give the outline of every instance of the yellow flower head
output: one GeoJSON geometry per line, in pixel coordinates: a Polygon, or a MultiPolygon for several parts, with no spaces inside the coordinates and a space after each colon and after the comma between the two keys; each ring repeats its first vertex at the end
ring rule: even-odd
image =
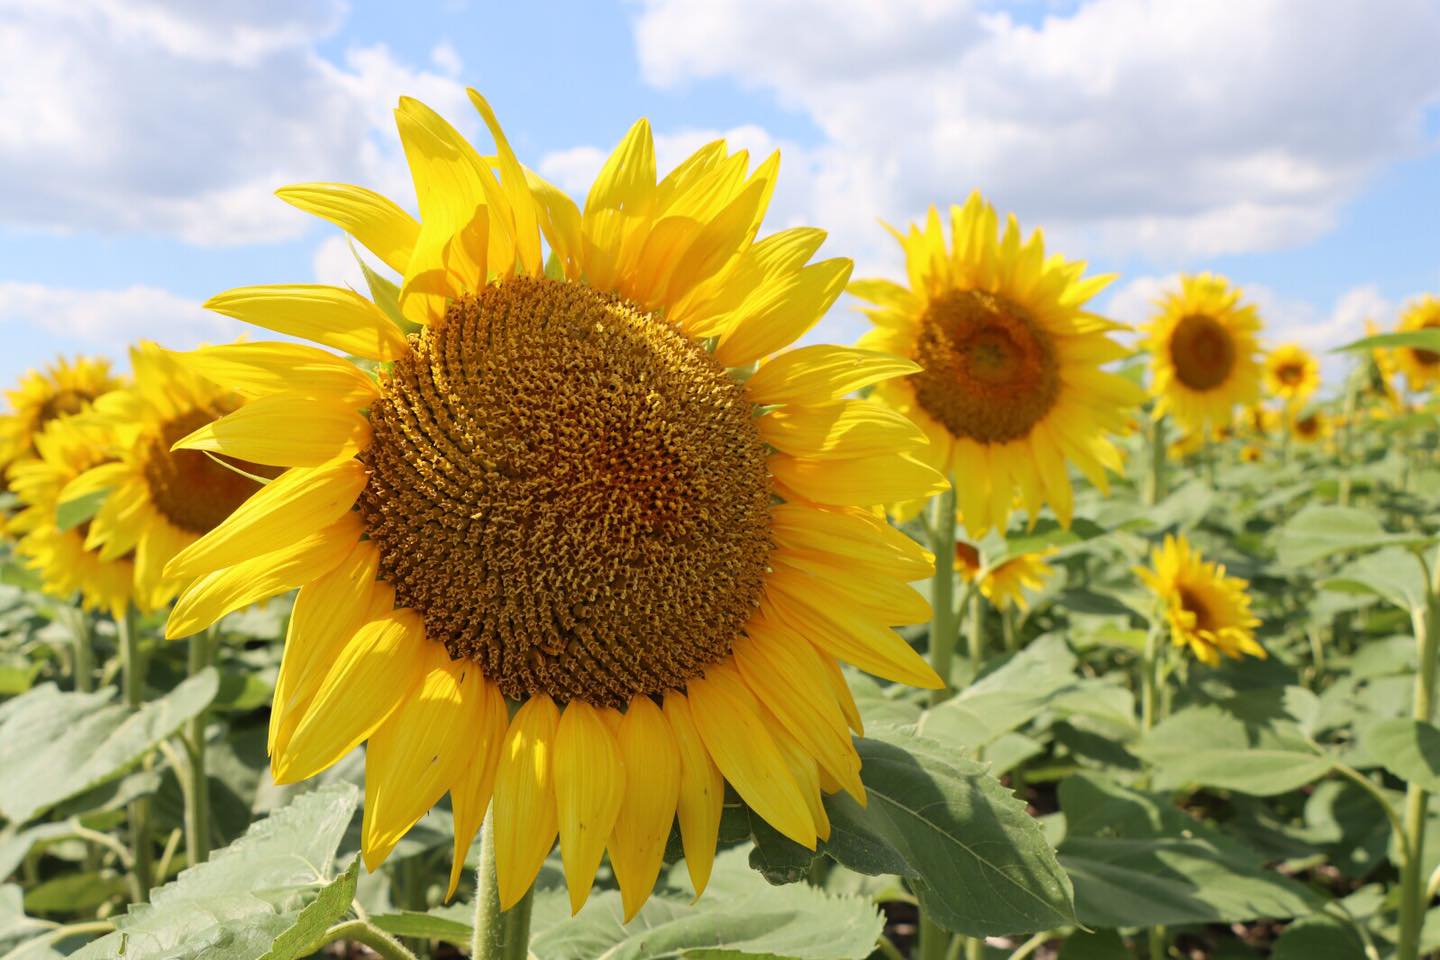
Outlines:
{"type": "Polygon", "coordinates": [[[1266,355],[1264,371],[1266,391],[1292,405],[1302,404],[1318,389],[1320,382],[1319,364],[1313,355],[1297,344],[1291,343],[1276,347],[1266,355]]]}
{"type": "Polygon", "coordinates": [[[1335,425],[1332,417],[1321,410],[1314,409],[1296,417],[1291,425],[1291,432],[1296,441],[1307,444],[1319,442],[1333,435],[1335,425]]]}
{"type": "Polygon", "coordinates": [[[1263,449],[1259,446],[1255,444],[1247,444],[1242,449],[1240,455],[1242,461],[1248,463],[1259,462],[1263,457],[1263,449]]]}
{"type": "Polygon", "coordinates": [[[1282,428],[1283,420],[1280,411],[1261,405],[1257,403],[1243,408],[1238,412],[1236,421],[1239,432],[1258,437],[1265,437],[1282,428]]]}
{"type": "Polygon", "coordinates": [[[68,499],[61,494],[76,476],[113,456],[113,439],[103,425],[88,417],[62,416],[52,418],[32,437],[36,456],[16,462],[11,469],[11,486],[23,506],[11,522],[11,531],[19,538],[15,550],[39,575],[46,593],[67,599],[78,591],[84,608],[103,611],[122,617],[132,596],[133,564],[130,553],[107,559],[99,550],[86,546],[87,522],[61,530],[57,510],[68,499]]]}
{"type": "Polygon", "coordinates": [[[1040,231],[1023,240],[1018,221],[1011,215],[1001,233],[995,210],[976,192],[963,207],[953,206],[949,246],[937,210],[932,208],[924,227],[914,226],[900,240],[907,259],[909,287],[884,280],[857,281],[850,292],[876,306],[865,311],[876,326],[861,339],[862,346],[915,360],[921,371],[876,385],[876,394],[920,425],[929,437],[928,461],[952,477],[960,509],[971,537],[1004,526],[1018,501],[1033,520],[1047,502],[1064,525],[1070,522],[1074,503],[1066,462],[1073,462],[1099,489],[1108,489],[1107,471],[1120,471],[1123,459],[1108,435],[1125,433],[1144,392],[1134,383],[1101,367],[1129,354],[1109,336],[1122,327],[1083,309],[1087,302],[1110,282],[1110,277],[1082,278],[1084,264],[1046,255],[1040,231]]]}
{"type": "Polygon", "coordinates": [[[1224,566],[1204,559],[1183,536],[1167,535],[1162,545],[1151,552],[1151,568],[1136,568],[1136,573],[1164,605],[1172,641],[1177,646],[1188,646],[1198,659],[1211,666],[1219,665],[1222,655],[1236,660],[1247,654],[1264,659],[1268,655],[1254,638],[1254,628],[1260,624],[1251,612],[1246,581],[1226,575],[1224,566]]]}
{"type": "MultiPolygon", "coordinates": [[[[1405,374],[1409,389],[1413,391],[1427,390],[1440,382],[1440,353],[1420,347],[1401,347],[1395,349],[1394,354],[1400,369],[1405,374]]],[[[1408,304],[1399,321],[1397,333],[1424,329],[1440,328],[1440,297],[1428,294],[1420,297],[1408,304]]]]}
{"type": "Polygon", "coordinates": [[[14,388],[5,392],[10,411],[0,414],[0,479],[12,462],[36,454],[35,438],[47,423],[61,416],[80,412],[99,396],[121,385],[121,381],[111,373],[108,359],[79,357],[72,361],[62,357],[42,371],[30,370],[14,388]]]}
{"type": "MultiPolygon", "coordinates": [[[[1379,419],[1402,415],[1407,409],[1407,403],[1397,385],[1399,366],[1395,350],[1381,347],[1369,350],[1369,388],[1382,404],[1371,411],[1379,419]]],[[[1381,332],[1379,327],[1373,320],[1366,318],[1365,323],[1366,336],[1375,336],[1381,332]]]]}
{"type": "Polygon", "coordinates": [[[130,349],[134,385],[107,395],[96,402],[92,417],[106,425],[116,456],[76,477],[63,493],[65,501],[104,492],[104,501],[88,527],[85,545],[106,561],[129,555],[134,558],[135,604],[143,611],[158,609],[174,598],[185,582],[164,574],[165,564],[183,548],[214,528],[261,486],[257,479],[275,475],[273,468],[191,449],[171,450],[172,445],[240,406],[240,396],[195,374],[151,342],[130,349]]]}
{"type": "Polygon", "coordinates": [[[1186,429],[1230,422],[1233,407],[1258,401],[1261,371],[1256,335],[1262,324],[1254,307],[1240,304],[1241,292],[1219,276],[1202,274],[1181,277],[1181,291],[1168,294],[1160,303],[1160,312],[1147,327],[1152,377],[1151,392],[1157,398],[1155,416],[1171,412],[1186,429]]]}
{"type": "Polygon", "coordinates": [[[1005,609],[1017,606],[1022,610],[1028,610],[1028,601],[1024,590],[1041,590],[1055,570],[1043,561],[1056,552],[1056,548],[1011,557],[992,568],[982,571],[978,549],[960,540],[956,546],[956,569],[965,581],[972,582],[980,575],[980,593],[997,609],[1005,609]]]}
{"type": "Polygon", "coordinates": [[[821,791],[864,795],[849,731],[860,727],[837,660],[899,682],[937,688],[942,682],[892,627],[926,621],[929,605],[907,584],[933,570],[933,557],[875,515],[875,505],[937,493],[944,478],[916,458],[925,435],[886,407],[846,397],[860,387],[916,369],[895,357],[824,345],[787,350],[837,299],[850,273],[849,260],[811,261],[824,233],[801,227],[756,239],[776,179],[776,156],[758,165],[716,140],[659,178],[649,124],[637,122],[604,166],[582,207],[520,165],[486,101],[470,92],[495,145],[484,155],[423,104],[404,98],[395,115],[416,188],[420,221],[364,187],[315,183],[285,188],[280,196],[339,225],[401,276],[384,297],[421,330],[408,338],[383,306],[340,287],[285,285],[236,289],[211,299],[210,309],[376,362],[378,380],[331,352],[285,342],[214,347],[188,355],[191,368],[248,396],[240,409],[189,436],[181,444],[285,470],[230,517],[169,562],[169,575],[192,580],[168,620],[168,636],[188,636],[239,607],[299,585],[275,694],[269,749],[278,782],[313,776],[368,740],[362,851],[372,869],[447,790],[456,816],[452,891],[471,840],[493,802],[501,905],[508,908],[530,887],[558,834],[573,909],[581,906],[607,847],[628,918],[649,897],[675,819],[697,890],[709,879],[726,783],[779,832],[810,848],[829,831],[821,791]]]}

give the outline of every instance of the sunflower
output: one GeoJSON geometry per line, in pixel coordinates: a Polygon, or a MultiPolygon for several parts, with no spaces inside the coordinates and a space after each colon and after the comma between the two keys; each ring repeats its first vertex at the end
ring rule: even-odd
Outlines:
{"type": "MultiPolygon", "coordinates": [[[[1372,411],[1372,415],[1381,419],[1400,415],[1406,412],[1407,403],[1397,386],[1399,367],[1395,350],[1379,347],[1369,350],[1369,363],[1367,373],[1367,388],[1381,400],[1383,405],[1372,411]]],[[[1367,318],[1364,323],[1367,337],[1377,335],[1381,332],[1379,326],[1372,320],[1367,318]]]]}
{"type": "Polygon", "coordinates": [[[1219,665],[1222,655],[1237,660],[1246,654],[1264,659],[1268,655],[1254,638],[1254,628],[1260,623],[1251,612],[1246,580],[1226,576],[1225,566],[1205,560],[1182,536],[1167,535],[1162,545],[1153,549],[1151,557],[1152,569],[1138,567],[1134,570],[1164,605],[1173,643],[1177,646],[1188,646],[1199,660],[1211,666],[1219,665]]]}
{"type": "Polygon", "coordinates": [[[104,492],[104,501],[89,524],[85,547],[97,551],[102,561],[130,555],[134,557],[135,603],[143,611],[157,609],[173,599],[184,583],[163,573],[165,565],[177,552],[214,528],[260,487],[259,480],[274,474],[273,468],[191,450],[170,450],[173,442],[239,407],[242,397],[195,374],[152,343],[143,343],[130,350],[134,384],[98,399],[90,416],[107,425],[117,456],[76,476],[63,492],[64,501],[104,492]]]}
{"type": "Polygon", "coordinates": [[[1299,442],[1308,444],[1315,443],[1327,438],[1333,434],[1335,426],[1332,418],[1321,410],[1311,410],[1300,416],[1296,417],[1291,425],[1291,435],[1299,442]]]}
{"type": "Polygon", "coordinates": [[[1157,418],[1170,411],[1185,429],[1229,423],[1234,406],[1254,403],[1259,399],[1261,368],[1256,335],[1262,324],[1254,306],[1240,304],[1241,292],[1223,278],[1208,274],[1181,277],[1181,291],[1169,294],[1160,301],[1160,312],[1147,327],[1152,373],[1151,393],[1157,398],[1154,414],[1157,418]]]}
{"type": "MultiPolygon", "coordinates": [[[[1413,391],[1425,390],[1440,382],[1440,353],[1420,347],[1402,347],[1395,350],[1394,355],[1400,369],[1405,374],[1409,389],[1413,391]]],[[[1440,328],[1440,299],[1433,295],[1424,295],[1411,302],[1406,308],[1399,321],[1397,332],[1404,332],[1435,328],[1440,328]]]]}
{"type": "Polygon", "coordinates": [[[942,682],[891,626],[924,622],[929,606],[907,583],[932,573],[934,558],[875,514],[875,505],[939,492],[944,479],[916,457],[925,435],[882,405],[845,398],[857,388],[916,369],[898,358],[823,344],[778,353],[812,326],[844,289],[849,261],[809,262],[824,234],[802,227],[755,239],[776,179],[777,156],[755,167],[717,140],[658,181],[650,126],[637,122],[603,167],[582,208],[519,164],[485,100],[469,92],[496,145],[487,159],[425,105],[403,98],[395,115],[418,195],[419,223],[386,198],[359,187],[316,183],[282,189],[284,199],[337,223],[402,275],[397,310],[422,328],[408,339],[381,307],[345,289],[310,285],[251,287],[215,296],[210,309],[378,362],[378,383],[335,354],[286,342],[220,347],[189,354],[191,367],[250,396],[244,407],[176,443],[287,469],[228,519],[170,561],[171,576],[200,578],[179,597],[166,631],[185,637],[239,607],[299,585],[276,688],[269,747],[278,783],[311,777],[368,739],[362,850],[371,870],[448,789],[455,816],[454,890],[467,848],[492,802],[501,904],[508,909],[526,893],[558,834],[572,909],[582,905],[607,847],[628,919],[650,895],[674,819],[697,891],[710,876],[725,783],[781,833],[810,848],[829,832],[821,791],[865,797],[849,732],[860,725],[837,660],[899,682],[934,688],[942,682]]]}
{"type": "Polygon", "coordinates": [[[36,455],[35,439],[46,424],[61,416],[80,412],[100,395],[121,385],[121,381],[111,374],[108,359],[78,357],[72,361],[62,357],[42,371],[32,370],[22,377],[16,388],[5,392],[10,411],[0,415],[0,489],[4,489],[4,480],[12,462],[36,455]]]}
{"type": "Polygon", "coordinates": [[[995,607],[1002,610],[1017,606],[1022,610],[1028,610],[1028,602],[1024,590],[1041,590],[1055,571],[1044,560],[1056,552],[1055,548],[1010,557],[993,568],[983,569],[977,547],[960,540],[956,545],[956,570],[966,582],[973,582],[979,577],[981,594],[995,607]]]}
{"type": "Polygon", "coordinates": [[[1265,356],[1264,377],[1267,392],[1292,405],[1303,404],[1321,384],[1319,366],[1314,356],[1298,344],[1288,343],[1273,349],[1265,356]]]}
{"type": "Polygon", "coordinates": [[[1252,443],[1244,446],[1240,452],[1240,458],[1242,462],[1251,463],[1258,462],[1263,459],[1263,449],[1259,446],[1252,443]]]}
{"type": "Polygon", "coordinates": [[[91,418],[60,416],[52,418],[31,437],[36,456],[21,460],[11,467],[11,487],[23,507],[11,521],[10,530],[19,538],[15,549],[40,576],[45,592],[66,599],[78,591],[85,610],[104,610],[119,618],[124,612],[132,595],[133,563],[129,556],[106,558],[97,550],[86,546],[87,523],[60,530],[57,514],[65,487],[79,474],[111,457],[112,439],[104,426],[91,418]]]}
{"type": "MultiPolygon", "coordinates": [[[[1123,327],[1084,310],[1085,303],[1110,282],[1110,276],[1081,278],[1085,265],[1046,255],[1039,230],[1023,241],[1018,221],[1011,215],[1001,235],[994,209],[976,192],[963,207],[952,207],[952,249],[948,248],[938,211],[932,207],[923,230],[915,226],[899,239],[907,259],[909,287],[885,280],[857,281],[850,292],[876,306],[864,311],[876,326],[861,339],[862,346],[912,359],[923,369],[876,385],[877,395],[920,425],[930,439],[928,461],[954,479],[957,498],[970,535],[977,538],[992,528],[1003,528],[1018,500],[1033,521],[1046,502],[1067,526],[1073,511],[1073,494],[1065,463],[1070,460],[1100,489],[1108,490],[1107,472],[1122,469],[1121,454],[1106,433],[1124,433],[1144,393],[1133,382],[1100,368],[1129,354],[1108,335],[1123,327]]],[[[910,503],[898,511],[903,517],[919,506],[910,503]]]]}
{"type": "Polygon", "coordinates": [[[1281,412],[1257,403],[1240,409],[1236,418],[1236,432],[1256,437],[1266,437],[1283,427],[1283,418],[1281,412]]]}

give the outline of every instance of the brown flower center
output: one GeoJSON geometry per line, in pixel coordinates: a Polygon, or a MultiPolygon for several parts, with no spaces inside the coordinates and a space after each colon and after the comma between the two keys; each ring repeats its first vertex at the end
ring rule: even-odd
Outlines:
{"type": "Polygon", "coordinates": [[[153,502],[160,513],[175,526],[197,535],[203,535],[216,527],[260,488],[256,482],[241,473],[264,477],[277,476],[281,469],[192,450],[169,450],[172,444],[197,429],[230,412],[229,408],[192,409],[165,424],[141,443],[148,445],[144,457],[144,474],[153,502]]]}
{"type": "Polygon", "coordinates": [[[618,706],[636,695],[677,688],[726,655],[759,602],[772,546],[767,458],[745,391],[707,351],[660,318],[580,284],[516,277],[462,298],[412,342],[413,352],[395,363],[370,414],[375,440],[365,456],[372,475],[358,503],[370,536],[380,547],[382,576],[396,588],[396,603],[420,612],[429,637],[444,643],[452,657],[473,659],[512,699],[535,693],[618,706]]]}
{"type": "Polygon", "coordinates": [[[1050,337],[1021,306],[988,292],[954,291],[932,301],[921,321],[914,358],[924,369],[911,377],[919,405],[957,437],[969,437],[981,443],[1000,443],[1025,437],[1053,406],[1059,393],[1058,365],[1050,337]]]}
{"type": "MultiPolygon", "coordinates": [[[[1424,348],[1410,347],[1412,356],[1417,363],[1427,367],[1440,364],[1440,353],[1424,348]]],[[[1435,320],[1426,320],[1419,329],[1431,329],[1440,328],[1440,319],[1435,320]]]]}
{"type": "Polygon", "coordinates": [[[42,403],[35,417],[34,429],[37,433],[44,425],[59,417],[79,413],[94,397],[86,393],[67,388],[59,390],[42,403]]]}
{"type": "Polygon", "coordinates": [[[1189,587],[1181,586],[1177,588],[1182,608],[1195,616],[1195,630],[1200,631],[1213,631],[1216,626],[1216,618],[1203,598],[1195,591],[1189,587]]]}
{"type": "Polygon", "coordinates": [[[1198,391],[1207,391],[1224,383],[1235,365],[1236,349],[1234,340],[1229,330],[1217,320],[1205,314],[1191,314],[1183,317],[1172,332],[1169,344],[1171,358],[1177,379],[1188,388],[1198,391]]]}
{"type": "Polygon", "coordinates": [[[1299,363],[1287,362],[1280,365],[1276,368],[1276,377],[1282,385],[1291,387],[1300,385],[1304,379],[1305,368],[1299,363]]]}

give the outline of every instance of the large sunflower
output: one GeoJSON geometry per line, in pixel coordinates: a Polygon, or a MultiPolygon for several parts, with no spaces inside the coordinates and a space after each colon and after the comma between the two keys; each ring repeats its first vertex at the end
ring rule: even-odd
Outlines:
{"type": "Polygon", "coordinates": [[[530,886],[558,833],[572,906],[579,909],[607,847],[628,917],[648,898],[675,818],[697,890],[709,879],[725,783],[784,835],[811,848],[828,830],[821,789],[864,797],[849,730],[860,723],[836,663],[841,659],[894,681],[939,688],[940,680],[891,627],[926,620],[928,604],[906,584],[931,572],[934,558],[876,517],[872,505],[936,493],[944,480],[911,454],[926,442],[915,426],[876,404],[843,398],[858,387],[915,369],[894,357],[832,346],[805,346],[756,365],[806,332],[840,294],[851,267],[844,259],[807,264],[824,234],[800,227],[754,241],[776,178],[775,156],[756,168],[717,140],[657,182],[650,127],[639,121],[605,164],[583,208],[520,166],[485,100],[470,92],[496,144],[487,159],[425,105],[404,98],[395,112],[418,196],[420,222],[367,189],[326,183],[285,188],[280,196],[336,222],[402,275],[397,308],[423,329],[407,339],[379,306],[345,289],[306,285],[237,289],[211,299],[211,309],[379,362],[378,384],[338,357],[312,347],[278,343],[213,348],[190,355],[193,368],[252,396],[242,408],[176,444],[289,468],[230,518],[170,562],[171,575],[200,578],[179,597],[167,631],[181,637],[246,604],[300,585],[276,690],[269,749],[278,782],[313,776],[368,739],[362,850],[372,869],[448,789],[456,819],[452,885],[492,796],[501,902],[508,909],[530,886]]]}
{"type": "Polygon", "coordinates": [[[1256,336],[1262,323],[1254,306],[1240,304],[1241,292],[1222,278],[1208,273],[1181,277],[1181,291],[1168,294],[1160,302],[1160,311],[1147,327],[1152,373],[1151,393],[1157,398],[1155,416],[1170,412],[1188,429],[1229,423],[1234,406],[1254,403],[1259,399],[1261,370],[1256,336]]]}
{"type": "Polygon", "coordinates": [[[195,374],[152,343],[143,343],[130,350],[134,385],[99,398],[91,416],[107,425],[117,456],[78,475],[62,493],[66,501],[104,492],[105,500],[89,524],[85,545],[105,560],[134,555],[135,602],[141,610],[155,610],[172,600],[184,584],[178,578],[164,576],[164,565],[180,550],[214,528],[261,486],[256,480],[278,472],[272,468],[191,450],[170,450],[173,442],[239,407],[242,397],[195,374]]]}
{"type": "Polygon", "coordinates": [[[1320,386],[1320,374],[1319,365],[1314,356],[1298,344],[1290,343],[1275,348],[1266,355],[1264,365],[1264,379],[1267,392],[1291,405],[1302,405],[1320,386]]]}
{"type": "Polygon", "coordinates": [[[1226,575],[1225,566],[1204,560],[1183,536],[1167,535],[1162,545],[1152,551],[1151,568],[1136,568],[1136,572],[1163,604],[1173,643],[1177,646],[1188,646],[1198,659],[1211,666],[1219,665],[1222,655],[1237,660],[1245,654],[1265,659],[1267,651],[1254,639],[1254,628],[1260,624],[1251,611],[1246,581],[1226,575]]]}
{"type": "Polygon", "coordinates": [[[952,248],[948,248],[938,211],[932,207],[923,230],[915,225],[899,239],[906,255],[909,287],[885,280],[857,280],[850,292],[876,305],[865,312],[875,325],[860,345],[912,359],[923,369],[876,385],[877,394],[922,427],[929,438],[928,461],[952,477],[961,512],[972,538],[1005,525],[1018,500],[1033,520],[1045,503],[1068,525],[1074,502],[1065,462],[1073,462],[1099,489],[1108,489],[1107,470],[1121,470],[1121,454],[1106,433],[1124,433],[1144,393],[1131,381],[1101,368],[1129,353],[1108,335],[1122,327],[1083,309],[1087,301],[1110,282],[1110,277],[1081,278],[1085,265],[1046,255],[1039,230],[1025,240],[1013,215],[1000,234],[995,210],[974,192],[963,207],[952,207],[952,248]]]}
{"type": "Polygon", "coordinates": [[[86,546],[87,523],[61,530],[57,513],[64,489],[76,476],[112,457],[113,440],[104,425],[89,417],[61,416],[50,419],[31,439],[36,455],[13,464],[10,475],[12,489],[23,506],[10,523],[11,532],[18,537],[16,551],[40,576],[46,592],[65,599],[78,592],[85,609],[101,609],[117,617],[123,615],[132,595],[133,564],[129,556],[106,558],[96,549],[86,546]]]}
{"type": "MultiPolygon", "coordinates": [[[[1428,389],[1440,382],[1440,353],[1420,347],[1402,347],[1394,349],[1394,357],[1405,376],[1410,390],[1417,391],[1428,389]]],[[[1397,333],[1425,329],[1440,328],[1440,298],[1428,294],[1420,297],[1408,304],[1399,321],[1397,333]]]]}

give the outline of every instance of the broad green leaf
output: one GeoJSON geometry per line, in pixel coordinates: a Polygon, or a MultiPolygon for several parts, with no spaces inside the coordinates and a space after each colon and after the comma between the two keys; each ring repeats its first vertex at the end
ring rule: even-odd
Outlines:
{"type": "Polygon", "coordinates": [[[1077,679],[1074,673],[1076,661],[1061,637],[1052,635],[1038,639],[993,672],[987,674],[938,706],[924,712],[915,723],[916,733],[971,755],[1000,737],[1034,719],[1056,695],[1072,687],[1077,679]]]}
{"type": "Polygon", "coordinates": [[[681,957],[720,960],[763,957],[802,960],[860,960],[871,955],[884,924],[876,908],[860,897],[834,896],[802,883],[772,888],[746,866],[746,851],[736,848],[717,855],[710,885],[701,899],[691,904],[692,896],[654,894],[629,925],[623,925],[619,893],[612,891],[593,894],[579,914],[571,918],[567,896],[560,890],[539,891],[535,896],[530,953],[546,960],[658,960],[681,957]]]}
{"type": "Polygon", "coordinates": [[[1098,930],[1091,932],[1078,930],[1065,940],[1059,954],[1059,960],[1130,960],[1131,954],[1124,944],[1118,932],[1114,930],[1098,930]]]}
{"type": "Polygon", "coordinates": [[[1363,555],[1319,585],[1326,590],[1349,591],[1362,590],[1374,594],[1406,611],[1417,608],[1424,600],[1426,591],[1424,571],[1419,560],[1413,553],[1398,547],[1392,547],[1363,555]]]}
{"type": "Polygon", "coordinates": [[[1431,724],[1408,718],[1392,718],[1379,721],[1363,729],[1362,746],[1371,758],[1402,779],[1433,792],[1440,791],[1440,729],[1431,724]]]}
{"type": "Polygon", "coordinates": [[[473,933],[471,918],[475,910],[471,904],[451,904],[428,912],[406,911],[375,915],[371,916],[371,922],[392,935],[447,941],[459,944],[469,943],[473,933]]]}
{"type": "Polygon", "coordinates": [[[9,702],[5,717],[0,723],[0,766],[7,774],[0,782],[0,814],[15,822],[24,822],[64,800],[121,774],[189,719],[204,710],[219,689],[215,669],[207,668],[163,696],[134,711],[114,701],[114,688],[90,693],[62,693],[52,684],[44,684],[9,702]]]}
{"type": "Polygon", "coordinates": [[[1334,348],[1330,352],[1342,352],[1365,351],[1381,348],[1393,348],[1412,347],[1440,353],[1440,329],[1423,329],[1377,334],[1364,337],[1334,348]]]}
{"type": "Polygon", "coordinates": [[[353,893],[354,876],[332,879],[334,856],[354,813],[359,793],[351,784],[332,784],[299,796],[292,804],[253,824],[243,837],[213,855],[209,861],[183,871],[176,880],[153,891],[149,904],[133,905],[125,916],[116,919],[117,931],[94,942],[75,955],[76,960],[109,960],[122,954],[130,960],[261,960],[282,942],[299,949],[308,945],[286,936],[300,924],[309,929],[326,916],[334,914],[347,884],[353,893]],[[324,903],[307,914],[306,904],[324,903]]]}
{"type": "Polygon", "coordinates": [[[1310,505],[1301,510],[1278,531],[1275,543],[1279,561],[1282,565],[1294,567],[1304,566],[1337,553],[1366,551],[1388,546],[1424,545],[1430,543],[1432,538],[1420,533],[1395,534],[1385,531],[1374,514],[1360,508],[1323,505],[1310,505]]]}
{"type": "Polygon", "coordinates": [[[1159,504],[1152,508],[1144,515],[1147,527],[1156,531],[1177,530],[1188,530],[1200,522],[1215,504],[1216,492],[1208,483],[1197,479],[1189,482],[1173,492],[1159,504]]]}
{"type": "Polygon", "coordinates": [[[1275,941],[1270,954],[1271,960],[1361,960],[1365,955],[1363,943],[1352,926],[1330,915],[1318,914],[1298,920],[1289,925],[1275,941]]]}
{"type": "Polygon", "coordinates": [[[1109,532],[1105,527],[1085,518],[1075,518],[1068,528],[1049,518],[1043,518],[1035,523],[1033,527],[1005,540],[1003,548],[994,555],[986,555],[985,561],[988,566],[995,566],[1012,557],[1039,552],[1053,547],[1061,549],[1074,546],[1105,535],[1109,532]]]}
{"type": "Polygon", "coordinates": [[[123,876],[112,871],[67,871],[47,880],[26,891],[24,905],[28,914],[79,913],[92,911],[113,896],[125,893],[126,883],[123,876]]]}
{"type": "Polygon", "coordinates": [[[355,892],[360,862],[357,855],[346,870],[323,888],[315,899],[303,908],[295,918],[290,927],[278,936],[262,960],[295,960],[310,953],[319,946],[326,930],[349,913],[355,892]]]}
{"type": "Polygon", "coordinates": [[[1295,723],[1287,718],[1267,727],[1251,724],[1214,705],[1185,709],[1162,722],[1130,749],[1154,768],[1153,785],[1159,789],[1177,789],[1199,786],[1234,790],[1262,797],[1288,792],[1325,775],[1332,767],[1332,761],[1309,746],[1295,723]]]}
{"type": "Polygon", "coordinates": [[[56,526],[62,532],[68,531],[93,519],[103,505],[110,492],[110,488],[105,488],[59,504],[56,510],[56,526]]]}
{"type": "Polygon", "coordinates": [[[1196,821],[1172,807],[1166,797],[1133,790],[1088,774],[1077,774],[1060,783],[1060,803],[1067,822],[1067,835],[1059,849],[1059,859],[1075,882],[1077,912],[1082,923],[1093,928],[1191,923],[1238,922],[1258,918],[1281,918],[1312,913],[1322,903],[1318,894],[1266,868],[1257,854],[1206,824],[1196,821]]]}
{"type": "Polygon", "coordinates": [[[17,943],[36,937],[51,929],[51,925],[43,921],[27,916],[23,906],[23,889],[17,884],[0,884],[0,948],[7,948],[17,943]]]}
{"type": "Polygon", "coordinates": [[[811,865],[818,853],[784,836],[762,818],[747,808],[747,812],[753,844],[750,851],[748,861],[751,868],[757,872],[768,882],[775,885],[796,883],[805,879],[811,865]]]}
{"type": "Polygon", "coordinates": [[[906,875],[928,916],[945,928],[972,936],[1032,932],[1075,922],[1071,885],[1037,823],[1026,811],[1025,805],[978,764],[958,757],[953,749],[899,730],[878,730],[869,738],[856,741],[869,803],[864,809],[843,793],[826,799],[833,833],[824,850],[842,865],[862,873],[887,872],[906,875]]]}

